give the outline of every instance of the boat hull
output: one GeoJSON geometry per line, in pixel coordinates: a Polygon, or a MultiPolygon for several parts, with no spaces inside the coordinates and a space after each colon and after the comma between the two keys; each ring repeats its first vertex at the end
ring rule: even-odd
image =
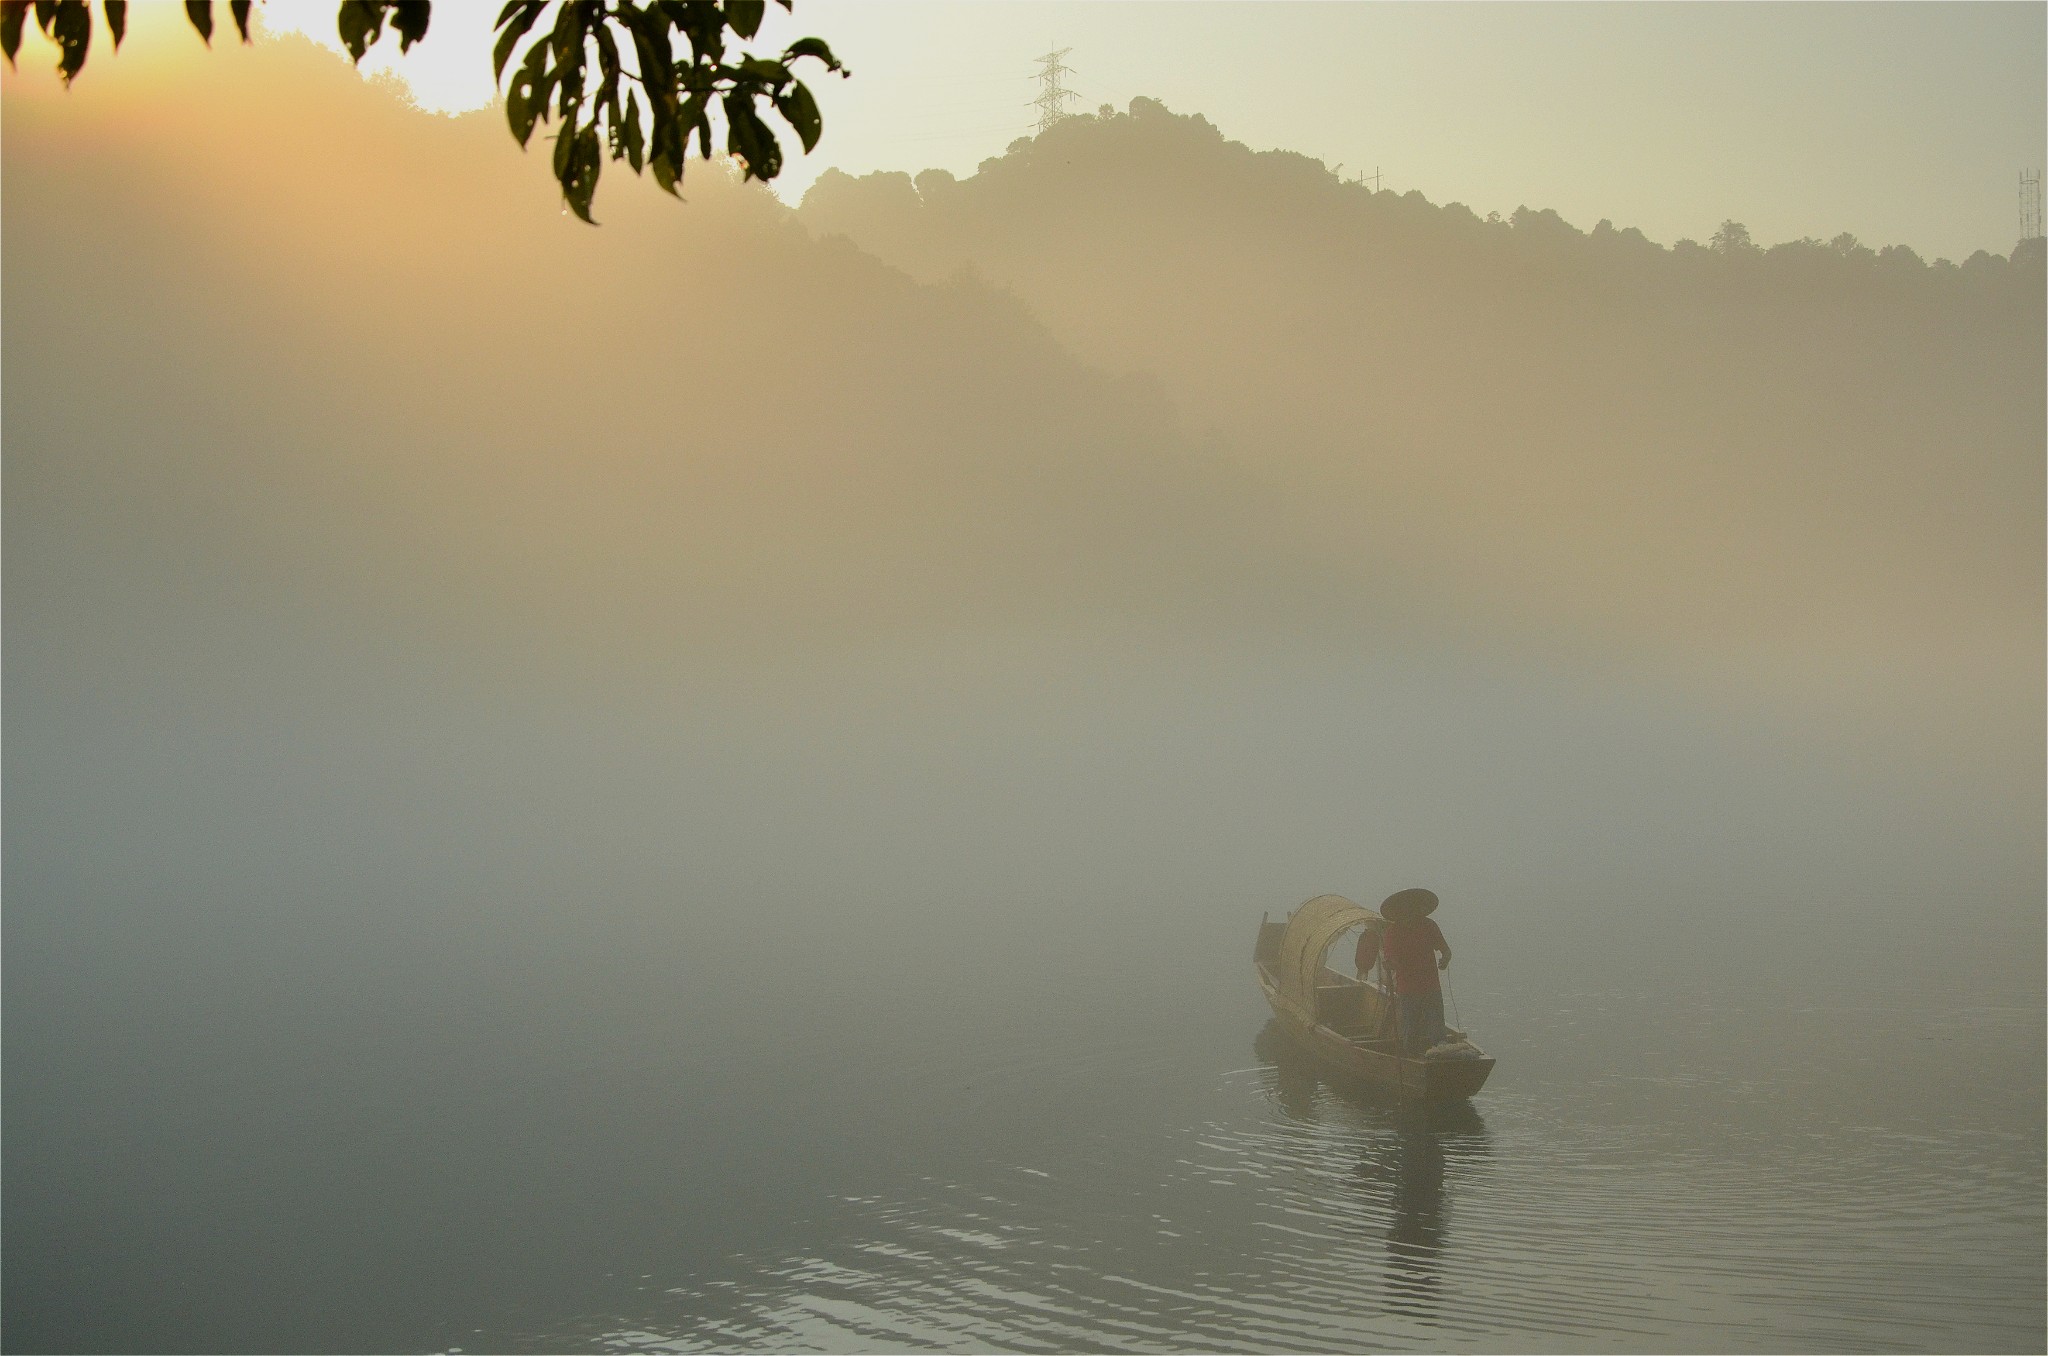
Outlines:
{"type": "Polygon", "coordinates": [[[1324,1023],[1305,1021],[1281,1000],[1276,982],[1264,965],[1255,965],[1259,980],[1281,1030],[1295,1044],[1307,1051],[1326,1072],[1379,1090],[1405,1101],[1436,1103],[1468,1099],[1481,1090],[1497,1062],[1490,1057],[1428,1060],[1407,1058],[1393,1051],[1391,1041],[1367,1040],[1341,1032],[1324,1023]]]}

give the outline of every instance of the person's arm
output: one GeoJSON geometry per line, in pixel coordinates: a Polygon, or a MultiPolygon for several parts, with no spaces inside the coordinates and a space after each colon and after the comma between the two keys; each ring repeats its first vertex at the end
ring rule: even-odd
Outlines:
{"type": "Polygon", "coordinates": [[[1451,950],[1440,929],[1436,929],[1435,948],[1440,954],[1438,965],[1439,971],[1447,969],[1451,961],[1451,950]]]}
{"type": "Polygon", "coordinates": [[[1381,942],[1381,936],[1379,928],[1367,926],[1362,931],[1358,942],[1354,959],[1356,975],[1363,980],[1377,963],[1381,942]]]}

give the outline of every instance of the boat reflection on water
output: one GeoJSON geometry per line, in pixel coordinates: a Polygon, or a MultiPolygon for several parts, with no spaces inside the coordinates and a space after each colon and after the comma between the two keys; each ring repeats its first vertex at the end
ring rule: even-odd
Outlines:
{"type": "Polygon", "coordinates": [[[1335,1079],[1273,1019],[1255,1037],[1254,1053],[1271,1071],[1271,1101],[1290,1120],[1339,1132],[1356,1143],[1357,1161],[1341,1184],[1353,1192],[1363,1220],[1385,1220],[1385,1308],[1389,1312],[1427,1323],[1438,1311],[1442,1257],[1448,1241],[1450,1208],[1445,1177],[1489,1160],[1491,1147],[1484,1119],[1468,1100],[1429,1104],[1398,1100],[1361,1082],[1335,1079]]]}

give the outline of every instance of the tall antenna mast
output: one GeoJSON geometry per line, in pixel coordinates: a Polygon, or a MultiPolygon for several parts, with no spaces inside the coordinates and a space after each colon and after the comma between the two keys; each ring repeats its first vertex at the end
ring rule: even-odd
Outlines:
{"type": "Polygon", "coordinates": [[[1073,49],[1069,48],[1050,52],[1036,59],[1042,65],[1038,77],[1041,83],[1041,93],[1033,103],[1040,111],[1037,131],[1041,134],[1067,115],[1064,107],[1065,101],[1079,96],[1064,87],[1062,77],[1073,72],[1062,64],[1061,59],[1073,49]]]}
{"type": "Polygon", "coordinates": [[[2040,170],[2030,172],[2020,171],[2019,183],[2020,239],[2025,240],[2038,238],[2044,235],[2041,181],[2040,170]]]}

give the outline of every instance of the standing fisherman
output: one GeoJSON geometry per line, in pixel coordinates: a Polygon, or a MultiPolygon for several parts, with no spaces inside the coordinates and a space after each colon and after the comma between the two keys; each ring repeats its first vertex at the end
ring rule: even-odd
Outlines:
{"type": "Polygon", "coordinates": [[[1356,971],[1362,980],[1382,955],[1391,972],[1403,1053],[1413,1059],[1446,1038],[1443,1001],[1438,972],[1450,964],[1451,950],[1436,923],[1429,916],[1440,903],[1433,891],[1413,887],[1388,896],[1380,906],[1385,928],[1367,927],[1361,935],[1356,954],[1356,971]]]}

